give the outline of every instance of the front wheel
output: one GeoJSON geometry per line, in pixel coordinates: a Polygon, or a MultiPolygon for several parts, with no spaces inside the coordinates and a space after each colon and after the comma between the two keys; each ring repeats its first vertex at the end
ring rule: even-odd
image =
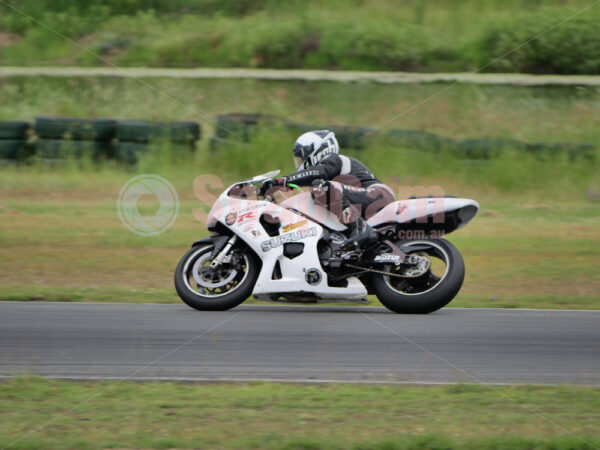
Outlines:
{"type": "Polygon", "coordinates": [[[437,310],[448,304],[456,295],[462,286],[465,273],[464,261],[461,255],[454,245],[443,239],[434,240],[402,241],[397,243],[414,263],[413,267],[386,265],[384,271],[394,275],[399,274],[404,276],[373,274],[372,279],[373,288],[378,298],[384,306],[397,313],[414,314],[426,314],[437,310]]]}
{"type": "Polygon", "coordinates": [[[211,265],[212,245],[194,247],[187,252],[179,262],[175,271],[174,281],[176,290],[181,299],[189,306],[195,309],[205,311],[224,311],[239,305],[250,296],[259,273],[259,268],[256,259],[250,250],[231,250],[231,261],[214,269],[211,265]]]}

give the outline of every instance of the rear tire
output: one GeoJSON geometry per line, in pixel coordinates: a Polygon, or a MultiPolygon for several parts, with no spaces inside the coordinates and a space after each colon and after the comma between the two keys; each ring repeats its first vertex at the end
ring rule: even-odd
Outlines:
{"type": "MultiPolygon", "coordinates": [[[[462,286],[464,280],[465,270],[463,258],[454,245],[443,239],[421,240],[401,243],[402,246],[414,244],[418,242],[438,246],[440,252],[447,256],[446,271],[441,280],[431,288],[427,288],[421,293],[403,293],[393,287],[389,280],[397,277],[392,277],[376,274],[372,275],[372,283],[375,294],[383,305],[394,312],[404,314],[427,314],[446,306],[457,294],[462,286]]],[[[427,277],[431,277],[431,270],[421,277],[409,279],[427,284],[427,277]]]]}
{"type": "Polygon", "coordinates": [[[253,253],[249,250],[244,251],[241,255],[244,261],[245,267],[245,271],[239,275],[239,282],[228,292],[215,295],[203,295],[199,292],[193,289],[190,283],[190,277],[193,277],[192,271],[197,260],[213,250],[213,245],[206,245],[202,246],[194,247],[187,252],[179,262],[175,271],[174,281],[176,290],[180,298],[189,306],[197,310],[204,311],[224,311],[239,305],[247,299],[251,294],[259,274],[259,265],[253,253]]]}

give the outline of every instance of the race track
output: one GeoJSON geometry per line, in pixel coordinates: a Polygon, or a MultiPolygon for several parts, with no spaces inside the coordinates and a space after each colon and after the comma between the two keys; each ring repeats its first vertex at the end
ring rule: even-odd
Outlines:
{"type": "Polygon", "coordinates": [[[99,378],[210,380],[231,380],[340,381],[403,383],[475,382],[496,383],[569,383],[600,385],[600,311],[554,311],[471,309],[445,309],[427,316],[401,316],[376,308],[281,306],[243,306],[227,312],[196,312],[183,305],[0,302],[0,377],[28,373],[67,378],[99,378]]]}

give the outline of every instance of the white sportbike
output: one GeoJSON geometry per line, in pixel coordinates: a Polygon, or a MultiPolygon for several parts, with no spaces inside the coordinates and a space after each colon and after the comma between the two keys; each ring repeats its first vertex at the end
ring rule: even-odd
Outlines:
{"type": "Polygon", "coordinates": [[[260,197],[258,187],[265,180],[277,176],[278,170],[230,186],[218,198],[207,217],[207,227],[213,236],[195,242],[179,263],[175,272],[175,287],[181,299],[191,307],[200,310],[227,310],[240,304],[251,296],[261,300],[297,302],[366,302],[368,294],[373,294],[389,309],[398,313],[430,313],[448,304],[458,293],[463,283],[465,270],[462,256],[454,246],[441,237],[467,224],[479,210],[479,204],[473,200],[448,197],[414,198],[391,203],[369,218],[367,223],[378,232],[379,241],[367,248],[342,246],[345,228],[328,209],[314,203],[309,192],[301,192],[278,202],[272,197],[260,197]]]}

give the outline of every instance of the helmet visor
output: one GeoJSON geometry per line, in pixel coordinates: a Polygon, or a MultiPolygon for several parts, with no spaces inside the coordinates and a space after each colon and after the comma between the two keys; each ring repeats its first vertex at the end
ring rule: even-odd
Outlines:
{"type": "Polygon", "coordinates": [[[303,158],[302,158],[298,156],[294,156],[294,164],[296,169],[299,169],[301,165],[302,165],[304,161],[303,158]]]}

